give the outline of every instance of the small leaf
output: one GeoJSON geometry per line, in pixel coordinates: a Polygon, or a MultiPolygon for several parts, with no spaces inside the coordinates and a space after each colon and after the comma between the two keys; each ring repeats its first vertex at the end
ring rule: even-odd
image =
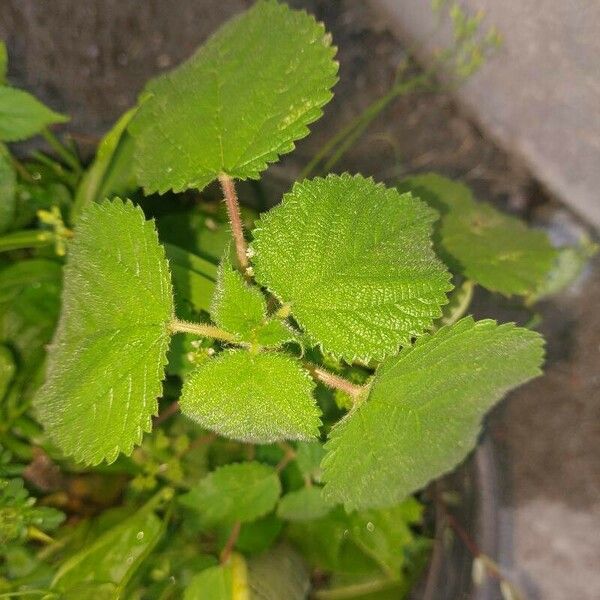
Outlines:
{"type": "Polygon", "coordinates": [[[218,326],[238,336],[240,340],[249,341],[252,336],[252,332],[264,322],[266,318],[267,307],[265,298],[258,288],[252,287],[245,282],[242,275],[232,265],[228,252],[220,263],[217,279],[217,283],[210,312],[213,320],[218,326]]]}
{"type": "Polygon", "coordinates": [[[308,477],[319,483],[321,476],[321,469],[320,465],[325,453],[323,446],[319,441],[313,442],[299,442],[296,447],[296,461],[298,466],[304,477],[308,477]]]}
{"type": "Polygon", "coordinates": [[[253,247],[256,279],[283,302],[291,305],[292,314],[314,343],[319,343],[328,351],[347,359],[381,357],[396,352],[400,344],[408,344],[413,336],[421,335],[441,313],[441,305],[446,303],[446,292],[450,289],[449,274],[432,252],[430,236],[434,213],[420,201],[359,176],[344,175],[297,183],[291,192],[285,195],[282,204],[263,216],[255,229],[253,247]]]}
{"type": "Polygon", "coordinates": [[[314,384],[310,377],[293,358],[280,354],[265,353],[255,354],[240,350],[222,352],[218,357],[201,365],[184,384],[180,401],[181,411],[204,427],[224,436],[243,441],[258,443],[266,443],[286,439],[309,439],[318,435],[320,412],[312,395],[314,384]]]}
{"type": "Polygon", "coordinates": [[[55,112],[48,108],[27,92],[6,86],[0,86],[0,140],[8,142],[20,141],[34,136],[50,125],[56,123],[63,123],[67,121],[68,117],[55,112]]]}
{"type": "Polygon", "coordinates": [[[323,517],[331,510],[332,506],[323,498],[320,487],[311,486],[290,492],[281,498],[277,510],[277,514],[280,518],[291,521],[300,521],[316,519],[323,517]]]}
{"type": "Polygon", "coordinates": [[[330,500],[344,503],[348,510],[390,505],[401,500],[433,479],[455,467],[474,448],[484,414],[509,390],[539,375],[543,356],[543,338],[535,332],[509,324],[499,326],[492,320],[475,322],[469,317],[418,340],[413,347],[405,348],[399,355],[384,362],[377,371],[368,399],[333,428],[326,446],[328,453],[323,462],[324,493],[330,500]]]}
{"type": "Polygon", "coordinates": [[[12,226],[15,215],[16,201],[16,175],[11,162],[11,158],[8,150],[4,145],[0,143],[0,233],[7,231],[12,226]]]}
{"type": "Polygon", "coordinates": [[[249,10],[226,24],[187,61],[175,70],[149,83],[139,111],[130,128],[136,140],[136,159],[139,181],[147,193],[192,188],[202,189],[222,172],[239,179],[256,179],[268,164],[294,148],[294,142],[308,134],[307,126],[322,115],[321,109],[332,97],[330,90],[336,80],[337,64],[333,59],[335,52],[322,26],[304,12],[292,10],[274,1],[259,1],[249,10]]]}
{"type": "Polygon", "coordinates": [[[252,333],[252,341],[256,342],[260,346],[272,348],[278,347],[287,342],[293,341],[297,339],[295,333],[287,326],[283,322],[276,319],[272,319],[254,329],[252,333]]]}
{"type": "Polygon", "coordinates": [[[121,591],[138,568],[151,552],[163,533],[164,525],[152,509],[152,504],[148,503],[145,507],[134,513],[122,522],[105,532],[92,543],[63,562],[52,583],[52,589],[61,592],[66,592],[87,584],[112,583],[121,591]]]}
{"type": "Polygon", "coordinates": [[[184,600],[249,600],[248,587],[248,572],[246,562],[243,556],[234,553],[227,564],[214,566],[204,570],[192,578],[184,593],[184,600]]]}
{"type": "Polygon", "coordinates": [[[89,204],[81,215],[69,253],[65,273],[62,314],[49,354],[46,382],[38,395],[36,405],[42,422],[50,435],[64,452],[85,463],[97,464],[103,460],[113,462],[120,452],[130,453],[133,447],[151,427],[151,416],[157,413],[157,398],[160,393],[169,338],[168,325],[173,315],[173,302],[168,266],[152,223],[146,222],[141,209],[117,199],[99,204],[89,204]]]}
{"type": "Polygon", "coordinates": [[[544,232],[530,229],[520,220],[498,211],[489,204],[475,201],[470,190],[464,185],[431,173],[408,178],[399,185],[401,189],[409,190],[436,208],[442,214],[437,235],[442,257],[454,272],[459,273],[491,291],[496,291],[508,296],[514,294],[525,295],[534,291],[544,279],[551,268],[556,254],[544,232]]]}
{"type": "Polygon", "coordinates": [[[243,522],[253,521],[269,513],[275,506],[281,493],[281,488],[277,472],[273,467],[255,462],[247,462],[226,465],[209,474],[187,493],[178,498],[183,505],[198,512],[205,527],[209,527],[222,524],[232,524],[238,521],[243,522]]]}
{"type": "Polygon", "coordinates": [[[251,600],[305,600],[310,590],[310,580],[309,573],[301,556],[290,547],[286,545],[281,545],[248,561],[248,582],[251,600]]]}

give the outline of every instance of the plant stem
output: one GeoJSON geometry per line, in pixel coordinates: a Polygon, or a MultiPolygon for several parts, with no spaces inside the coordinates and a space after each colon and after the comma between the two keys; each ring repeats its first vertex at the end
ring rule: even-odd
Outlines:
{"type": "Polygon", "coordinates": [[[284,451],[284,455],[278,464],[277,463],[276,470],[280,473],[289,463],[296,458],[296,453],[293,447],[286,443],[281,442],[277,445],[284,451]]]}
{"type": "Polygon", "coordinates": [[[54,232],[32,229],[13,232],[7,234],[0,237],[0,252],[22,249],[42,247],[54,244],[57,238],[54,232]]]}
{"type": "Polygon", "coordinates": [[[234,183],[228,175],[221,173],[218,178],[222,188],[231,226],[238,262],[241,269],[246,275],[249,264],[247,253],[247,247],[244,235],[243,227],[239,205],[234,183]]]}
{"type": "Polygon", "coordinates": [[[82,169],[78,159],[72,152],[68,150],[48,128],[45,128],[41,133],[44,138],[50,146],[65,163],[76,173],[80,173],[82,169]]]}
{"type": "Polygon", "coordinates": [[[194,323],[176,319],[174,319],[170,324],[170,328],[173,333],[191,333],[203,337],[208,337],[226,342],[237,342],[236,337],[229,333],[213,325],[198,323],[194,323]]]}
{"type": "Polygon", "coordinates": [[[362,583],[326,590],[320,590],[316,592],[314,596],[316,600],[342,600],[393,589],[401,585],[401,581],[386,579],[378,579],[362,583]]]}
{"type": "Polygon", "coordinates": [[[233,526],[233,527],[225,545],[220,555],[220,563],[225,564],[228,560],[232,553],[236,542],[239,536],[241,528],[241,522],[237,521],[233,526]]]}
{"type": "Polygon", "coordinates": [[[322,383],[331,388],[339,390],[351,396],[355,402],[364,394],[366,387],[354,384],[344,378],[334,374],[321,367],[309,363],[306,366],[314,377],[322,383]]]}
{"type": "Polygon", "coordinates": [[[177,413],[179,410],[179,403],[176,401],[172,403],[154,419],[153,426],[155,427],[159,425],[170,417],[177,413]]]}

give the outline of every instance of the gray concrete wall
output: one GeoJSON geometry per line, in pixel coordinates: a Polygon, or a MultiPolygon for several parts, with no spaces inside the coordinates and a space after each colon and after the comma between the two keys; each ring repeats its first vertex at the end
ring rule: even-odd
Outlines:
{"type": "MultiPolygon", "coordinates": [[[[461,0],[460,4],[470,11],[484,10],[484,24],[497,26],[504,39],[503,47],[480,71],[457,92],[458,100],[468,108],[485,130],[510,151],[520,154],[538,178],[553,192],[596,226],[600,228],[600,2],[596,0],[461,0]]],[[[447,44],[450,38],[450,27],[436,29],[437,17],[432,13],[429,0],[371,0],[371,4],[387,14],[391,29],[415,43],[424,57],[430,56],[432,51],[447,44]]]]}

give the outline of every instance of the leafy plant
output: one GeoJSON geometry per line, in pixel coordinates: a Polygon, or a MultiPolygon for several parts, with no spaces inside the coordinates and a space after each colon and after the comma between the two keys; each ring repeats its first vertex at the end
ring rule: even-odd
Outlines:
{"type": "Polygon", "coordinates": [[[330,35],[312,17],[271,0],[262,0],[221,29],[183,65],[149,83],[139,99],[100,143],[96,159],[84,173],[75,153],[45,129],[64,118],[4,85],[0,101],[0,133],[6,141],[42,132],[61,162],[40,153],[24,164],[0,147],[1,249],[9,253],[0,270],[0,363],[2,476],[23,476],[48,507],[33,506],[20,479],[10,479],[0,505],[2,534],[19,543],[26,568],[5,557],[2,585],[8,592],[44,594],[46,598],[302,599],[312,590],[317,598],[399,597],[408,591],[426,561],[429,544],[423,529],[423,507],[413,495],[461,462],[475,446],[485,412],[510,390],[541,374],[543,338],[531,329],[467,316],[475,285],[531,302],[570,281],[556,272],[568,251],[571,274],[575,250],[554,251],[544,234],[475,200],[466,187],[434,174],[417,175],[389,188],[362,175],[331,175],[298,181],[275,208],[260,215],[239,206],[234,180],[254,179],[305,135],[331,97],[337,71],[330,35]],[[36,538],[47,546],[32,553],[29,526],[55,529],[62,515],[55,506],[72,517],[53,540],[40,530],[36,538]],[[226,207],[174,192],[199,191],[218,179],[226,207]],[[32,108],[20,121],[6,115],[32,108]]]}

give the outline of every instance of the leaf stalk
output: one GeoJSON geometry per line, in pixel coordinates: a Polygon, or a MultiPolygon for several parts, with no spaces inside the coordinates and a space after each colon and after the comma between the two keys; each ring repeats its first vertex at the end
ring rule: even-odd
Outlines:
{"type": "Polygon", "coordinates": [[[231,226],[238,262],[240,267],[244,274],[247,274],[249,267],[249,262],[247,252],[247,244],[244,236],[243,225],[236,191],[234,182],[232,178],[222,172],[218,178],[223,192],[231,226]]]}
{"type": "Polygon", "coordinates": [[[170,330],[174,333],[189,333],[204,337],[208,337],[222,341],[233,343],[238,342],[237,338],[233,335],[213,325],[200,323],[194,323],[177,319],[173,319],[170,324],[170,330]]]}

